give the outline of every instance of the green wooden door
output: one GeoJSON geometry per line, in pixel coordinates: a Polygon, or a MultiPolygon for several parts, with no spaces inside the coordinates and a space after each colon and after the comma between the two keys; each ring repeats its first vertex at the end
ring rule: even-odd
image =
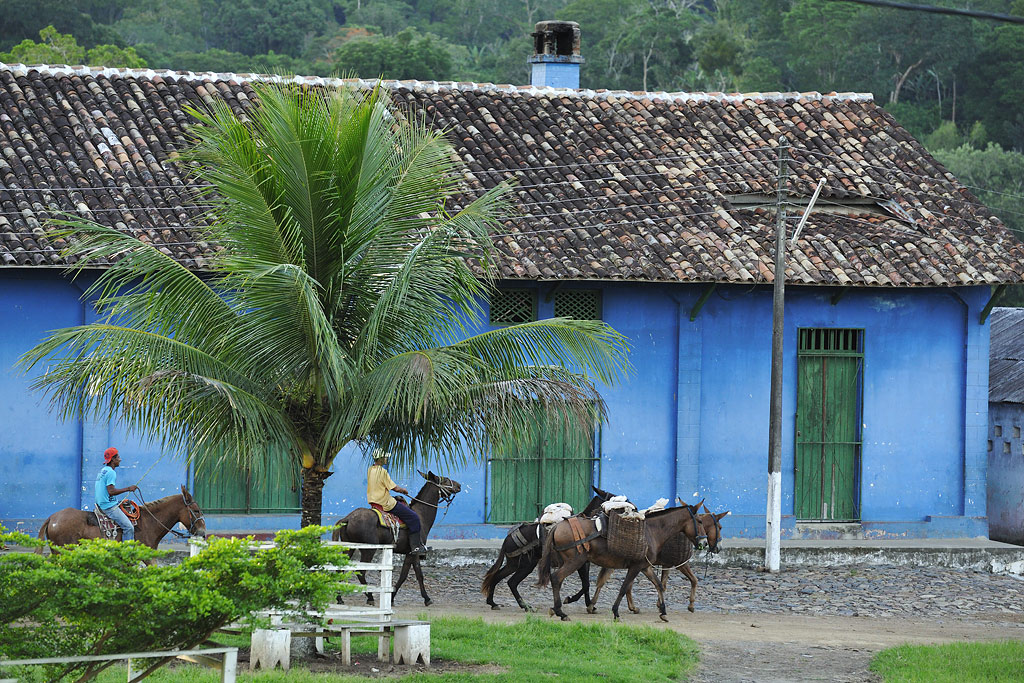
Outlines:
{"type": "Polygon", "coordinates": [[[489,486],[487,521],[493,523],[510,523],[534,520],[547,504],[566,501],[576,510],[582,510],[592,497],[590,492],[596,461],[593,435],[579,435],[578,430],[565,430],[561,424],[554,425],[539,417],[527,441],[518,448],[512,443],[497,444],[489,461],[489,486]]]}
{"type": "Polygon", "coordinates": [[[194,496],[204,512],[228,514],[268,513],[292,513],[300,510],[300,475],[296,463],[285,457],[269,459],[260,470],[254,473],[240,468],[234,463],[225,459],[196,469],[193,480],[194,496]]]}
{"type": "Polygon", "coordinates": [[[812,521],[854,521],[859,519],[859,487],[861,440],[860,423],[862,391],[863,331],[854,329],[806,328],[799,330],[795,481],[795,511],[797,519],[812,521]]]}

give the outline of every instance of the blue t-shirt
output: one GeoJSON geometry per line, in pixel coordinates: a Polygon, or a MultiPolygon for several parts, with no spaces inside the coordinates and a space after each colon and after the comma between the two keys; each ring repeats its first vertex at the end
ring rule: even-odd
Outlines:
{"type": "Polygon", "coordinates": [[[95,498],[97,506],[102,510],[107,510],[115,506],[120,501],[117,497],[109,495],[107,485],[114,485],[116,488],[116,474],[114,469],[106,464],[100,471],[95,484],[95,498]]]}

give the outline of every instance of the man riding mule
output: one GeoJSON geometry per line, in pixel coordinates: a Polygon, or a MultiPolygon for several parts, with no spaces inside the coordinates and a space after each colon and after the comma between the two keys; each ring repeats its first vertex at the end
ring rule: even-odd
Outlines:
{"type": "MultiPolygon", "coordinates": [[[[410,568],[414,569],[425,605],[431,605],[431,600],[425,591],[419,554],[411,548],[409,530],[404,526],[393,530],[379,515],[385,514],[375,509],[359,507],[337,523],[332,535],[334,541],[374,544],[394,544],[396,553],[405,554],[405,559],[394,589],[395,595],[406,579],[410,568]]],[[[450,505],[455,495],[461,491],[461,485],[457,481],[428,472],[419,472],[427,481],[412,500],[411,508],[421,522],[420,539],[425,540],[435,520],[440,502],[450,505]]],[[[371,562],[375,553],[374,549],[360,549],[360,561],[371,562]]],[[[365,571],[357,571],[357,577],[362,584],[366,584],[365,571]]],[[[367,593],[367,604],[374,604],[373,593],[367,593]]]]}
{"type": "Polygon", "coordinates": [[[389,512],[397,516],[408,529],[409,552],[422,556],[430,549],[425,545],[421,532],[421,523],[419,515],[405,503],[391,496],[390,492],[394,491],[406,495],[410,495],[407,489],[397,485],[391,478],[386,467],[391,454],[378,448],[374,453],[373,463],[367,472],[367,500],[371,507],[382,512],[389,512]]]}
{"type": "Polygon", "coordinates": [[[134,540],[134,523],[120,506],[122,499],[115,497],[138,490],[135,484],[124,488],[116,488],[116,468],[122,463],[118,450],[113,447],[105,449],[103,458],[105,463],[98,474],[95,484],[95,501],[98,513],[105,516],[119,527],[121,531],[120,540],[124,542],[134,540]]]}
{"type": "Polygon", "coordinates": [[[609,534],[602,535],[602,530],[608,528],[607,516],[590,519],[571,518],[556,525],[547,536],[540,562],[539,587],[551,585],[554,603],[552,613],[567,621],[568,617],[563,611],[560,590],[563,579],[588,560],[602,567],[627,569],[627,575],[612,608],[615,619],[619,618],[618,608],[624,594],[631,586],[637,574],[643,572],[658,591],[658,604],[661,620],[667,620],[663,588],[653,570],[651,562],[669,539],[682,531],[694,546],[706,537],[696,515],[702,502],[694,506],[685,506],[647,513],[636,550],[626,555],[609,544],[609,534]],[[555,571],[551,569],[557,555],[562,564],[555,571]]]}
{"type": "MultiPolygon", "coordinates": [[[[181,524],[187,531],[187,535],[205,537],[206,531],[204,516],[200,508],[186,488],[182,486],[180,492],[141,505],[139,519],[133,536],[136,541],[155,549],[165,535],[172,532],[182,536],[186,535],[172,530],[176,524],[181,524]]],[[[84,539],[104,538],[104,532],[98,524],[96,516],[92,511],[66,508],[51,515],[43,522],[38,535],[40,539],[48,540],[52,546],[66,545],[84,539]]]]}

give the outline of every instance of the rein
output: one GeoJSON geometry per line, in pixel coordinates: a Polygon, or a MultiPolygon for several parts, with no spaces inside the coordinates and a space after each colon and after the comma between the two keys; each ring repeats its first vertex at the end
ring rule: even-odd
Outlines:
{"type": "Polygon", "coordinates": [[[199,521],[204,520],[204,516],[201,512],[197,514],[184,499],[184,494],[182,494],[182,501],[186,509],[189,511],[191,523],[186,533],[179,532],[172,527],[168,527],[148,509],[148,505],[141,494],[141,490],[137,489],[135,493],[143,504],[139,508],[145,511],[161,528],[181,539],[186,539],[192,536],[195,526],[199,521]]]}
{"type": "MultiPolygon", "coordinates": [[[[436,486],[439,492],[439,499],[446,504],[441,521],[446,517],[456,494],[450,486],[439,484],[435,482],[430,482],[436,486]]],[[[410,495],[410,500],[436,509],[440,509],[440,505],[419,499],[410,495]]]]}

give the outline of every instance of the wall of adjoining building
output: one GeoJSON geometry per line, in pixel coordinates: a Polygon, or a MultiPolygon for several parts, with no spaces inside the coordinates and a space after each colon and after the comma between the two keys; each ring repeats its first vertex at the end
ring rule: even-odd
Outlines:
{"type": "Polygon", "coordinates": [[[1021,434],[1024,429],[1024,405],[1013,403],[989,403],[990,429],[988,439],[988,506],[990,539],[1024,545],[1024,439],[1021,434]]]}

